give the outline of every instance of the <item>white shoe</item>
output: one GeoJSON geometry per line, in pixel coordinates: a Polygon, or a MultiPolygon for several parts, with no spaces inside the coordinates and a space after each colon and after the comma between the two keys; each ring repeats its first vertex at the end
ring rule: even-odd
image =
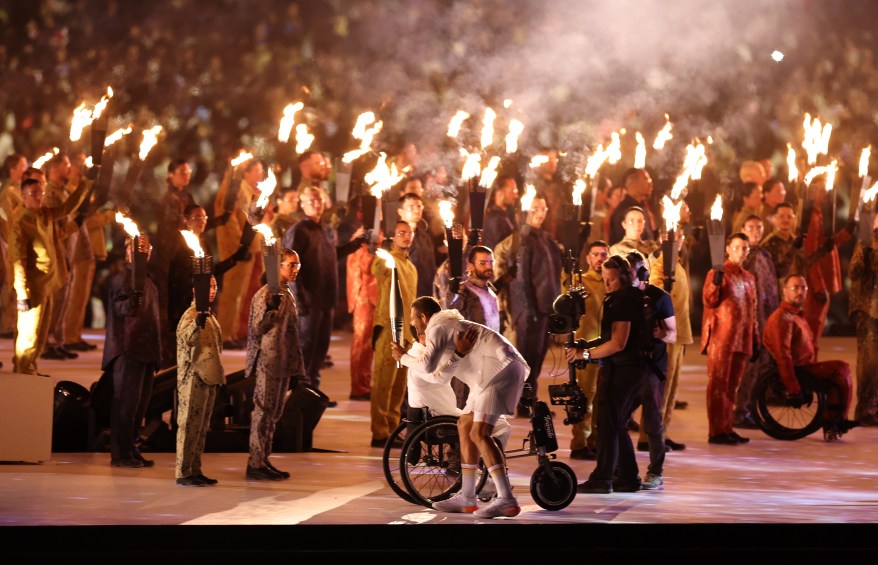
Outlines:
{"type": "Polygon", "coordinates": [[[452,513],[474,513],[478,508],[477,498],[473,497],[467,497],[460,492],[445,500],[433,503],[432,508],[438,511],[452,513]]]}
{"type": "Polygon", "coordinates": [[[520,506],[515,498],[496,498],[488,505],[474,512],[474,516],[480,518],[511,517],[517,516],[521,511],[520,506]]]}

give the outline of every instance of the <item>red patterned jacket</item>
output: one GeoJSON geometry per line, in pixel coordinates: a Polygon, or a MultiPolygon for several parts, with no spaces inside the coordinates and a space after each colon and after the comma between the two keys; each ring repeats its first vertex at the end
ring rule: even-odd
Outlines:
{"type": "Polygon", "coordinates": [[[768,318],[763,335],[763,343],[778,365],[780,377],[790,394],[797,394],[801,390],[795,374],[794,367],[807,365],[816,362],[816,356],[813,345],[813,334],[806,320],[803,315],[804,311],[784,301],[776,311],[768,318]]]}
{"type": "Polygon", "coordinates": [[[716,286],[713,281],[714,275],[713,268],[708,272],[703,287],[703,316],[701,336],[702,353],[706,353],[709,341],[716,340],[726,346],[731,353],[743,353],[751,357],[755,337],[758,333],[756,316],[757,298],[755,277],[741,267],[726,260],[723,267],[724,275],[721,286],[716,286]]]}

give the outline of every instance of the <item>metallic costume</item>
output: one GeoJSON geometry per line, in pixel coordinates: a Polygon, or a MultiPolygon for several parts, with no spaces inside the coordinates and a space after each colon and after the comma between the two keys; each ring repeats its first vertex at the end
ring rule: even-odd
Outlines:
{"type": "Polygon", "coordinates": [[[878,346],[878,281],[878,254],[873,250],[876,240],[873,236],[872,247],[865,246],[861,240],[857,242],[849,267],[849,274],[851,281],[849,312],[851,319],[856,326],[857,342],[857,401],[855,418],[864,425],[878,425],[878,346]]]}
{"type": "Polygon", "coordinates": [[[218,388],[226,382],[221,358],[222,350],[222,338],[221,329],[213,313],[208,315],[203,329],[197,325],[198,313],[193,304],[183,315],[177,328],[177,419],[176,464],[175,475],[177,479],[201,475],[201,457],[204,451],[206,438],[218,388]]]}
{"type": "Polygon", "coordinates": [[[377,281],[370,268],[374,257],[365,244],[346,258],[347,272],[346,286],[348,310],[352,314],[353,324],[350,359],[351,396],[371,394],[372,368],[374,353],[372,349],[373,319],[378,296],[377,281]]]}
{"type": "Polygon", "coordinates": [[[738,388],[742,379],[747,360],[752,355],[754,342],[759,331],[756,327],[757,295],[755,278],[741,267],[726,261],[723,267],[724,276],[720,286],[714,284],[714,268],[707,273],[703,288],[703,303],[704,307],[701,338],[702,352],[708,356],[707,364],[708,368],[707,404],[710,437],[732,433],[734,405],[738,388]]]}
{"type": "Polygon", "coordinates": [[[305,368],[299,340],[297,307],[293,294],[286,285],[281,285],[280,306],[275,310],[267,310],[270,294],[268,286],[264,285],[256,293],[250,303],[246,369],[245,375],[256,378],[253,401],[254,405],[251,417],[248,468],[262,468],[270,455],[277,422],[281,419],[291,378],[305,379],[305,368]]]}
{"type": "Polygon", "coordinates": [[[831,382],[837,386],[831,388],[826,409],[823,415],[825,424],[831,424],[840,415],[845,418],[851,401],[851,371],[849,365],[842,361],[831,361],[817,362],[810,326],[803,316],[804,311],[785,301],[769,318],[764,329],[763,342],[777,364],[780,376],[789,393],[796,394],[802,390],[796,376],[794,367],[803,367],[817,379],[831,382]]]}
{"type": "MultiPolygon", "coordinates": [[[[405,397],[407,374],[405,367],[397,368],[396,363],[391,354],[391,321],[389,315],[389,302],[391,298],[391,272],[383,260],[376,256],[371,265],[371,273],[375,276],[378,290],[378,302],[374,313],[373,342],[374,356],[371,399],[371,428],[373,441],[387,439],[400,422],[402,404],[405,397]]],[[[417,281],[417,269],[409,260],[406,252],[394,249],[390,252],[394,257],[402,298],[404,319],[403,326],[404,331],[411,325],[410,306],[416,297],[417,281]]]]}

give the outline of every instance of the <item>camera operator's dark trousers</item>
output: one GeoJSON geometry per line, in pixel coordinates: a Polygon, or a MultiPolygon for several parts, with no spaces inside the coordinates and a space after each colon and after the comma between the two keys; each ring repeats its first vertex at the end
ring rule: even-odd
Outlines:
{"type": "Polygon", "coordinates": [[[639,401],[641,405],[641,424],[643,431],[647,438],[649,449],[650,461],[648,472],[658,476],[662,475],[666,450],[664,438],[663,417],[662,411],[665,381],[659,379],[657,375],[651,370],[647,370],[647,374],[642,383],[639,401]]]}
{"type": "Polygon", "coordinates": [[[134,457],[134,439],[139,434],[151,398],[153,385],[153,375],[157,365],[153,363],[145,363],[122,355],[114,359],[111,367],[113,378],[113,401],[111,415],[111,456],[113,460],[129,459],[134,457]]]}
{"type": "Polygon", "coordinates": [[[298,320],[299,335],[306,373],[312,387],[320,389],[320,370],[329,348],[333,323],[334,309],[325,310],[317,309],[312,306],[308,311],[307,315],[300,314],[298,320]]]}
{"type": "Polygon", "coordinates": [[[548,332],[549,324],[549,317],[540,314],[535,322],[531,321],[529,313],[524,313],[516,319],[516,347],[529,366],[530,370],[525,384],[530,384],[535,395],[537,392],[537,381],[547,352],[550,344],[550,337],[548,332]]]}
{"type": "Polygon", "coordinates": [[[627,429],[627,421],[639,398],[647,370],[643,364],[619,365],[605,364],[602,368],[598,388],[599,394],[597,415],[598,421],[597,465],[587,481],[597,486],[612,486],[615,477],[617,484],[631,485],[640,483],[639,473],[633,444],[627,429]]]}

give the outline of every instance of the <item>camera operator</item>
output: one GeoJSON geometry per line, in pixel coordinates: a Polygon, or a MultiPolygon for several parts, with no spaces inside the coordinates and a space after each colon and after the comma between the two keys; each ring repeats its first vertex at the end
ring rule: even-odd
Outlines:
{"type": "Polygon", "coordinates": [[[647,360],[649,371],[641,389],[640,402],[642,407],[640,428],[647,438],[647,445],[643,446],[638,441],[637,450],[649,449],[650,463],[647,474],[641,485],[644,490],[658,490],[663,489],[662,473],[665,454],[669,449],[665,444],[662,411],[664,392],[668,363],[667,344],[676,342],[676,323],[673,305],[670,295],[662,289],[648,282],[650,273],[646,266],[646,259],[638,251],[631,251],[626,258],[631,266],[635,287],[643,291],[649,300],[652,328],[652,341],[647,360]]]}
{"type": "Polygon", "coordinates": [[[597,416],[600,433],[597,452],[597,465],[587,481],[577,486],[578,493],[607,494],[614,492],[634,492],[640,490],[641,484],[633,444],[625,426],[649,371],[643,353],[643,336],[645,332],[644,305],[644,293],[632,285],[630,265],[623,257],[614,256],[602,265],[602,275],[607,293],[603,305],[600,339],[591,342],[579,341],[576,347],[566,349],[567,361],[601,359],[597,416]]]}
{"type": "MultiPolygon", "coordinates": [[[[609,256],[609,245],[603,241],[595,241],[589,244],[586,256],[588,270],[581,278],[582,284],[588,292],[585,299],[587,315],[582,318],[575,334],[576,339],[594,340],[600,337],[601,306],[606,293],[602,277],[602,268],[609,256]]],[[[571,426],[571,459],[596,460],[595,450],[597,443],[597,419],[594,400],[597,396],[597,384],[600,367],[596,364],[588,364],[585,368],[577,370],[576,380],[581,390],[589,400],[589,415],[581,421],[571,426]]]]}

